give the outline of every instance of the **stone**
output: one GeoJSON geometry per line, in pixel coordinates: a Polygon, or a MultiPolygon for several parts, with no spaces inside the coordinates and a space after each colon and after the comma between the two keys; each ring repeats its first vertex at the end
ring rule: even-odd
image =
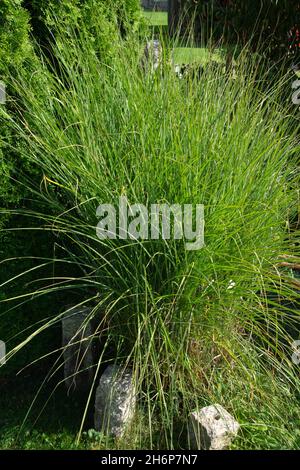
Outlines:
{"type": "Polygon", "coordinates": [[[191,414],[189,418],[189,441],[191,449],[218,450],[226,449],[237,435],[240,427],[239,423],[219,404],[215,404],[203,408],[199,411],[196,411],[191,414]]]}
{"type": "Polygon", "coordinates": [[[91,315],[92,309],[87,307],[75,307],[67,312],[62,319],[62,340],[64,363],[64,374],[65,382],[68,392],[73,391],[83,391],[89,388],[93,380],[95,371],[95,344],[93,343],[95,328],[94,330],[92,318],[87,318],[91,315]]]}
{"type": "Polygon", "coordinates": [[[144,51],[141,63],[142,67],[145,72],[154,72],[161,66],[162,62],[162,47],[159,40],[152,40],[147,42],[144,51]]]}
{"type": "Polygon", "coordinates": [[[106,368],[100,379],[99,385],[96,391],[95,408],[94,423],[96,431],[105,433],[114,437],[121,437],[132,420],[134,416],[136,407],[136,389],[134,381],[133,373],[131,369],[124,369],[120,366],[114,365],[106,368]]]}

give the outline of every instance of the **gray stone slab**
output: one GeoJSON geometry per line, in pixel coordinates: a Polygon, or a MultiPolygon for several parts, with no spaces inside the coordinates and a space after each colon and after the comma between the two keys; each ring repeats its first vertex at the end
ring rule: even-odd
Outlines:
{"type": "Polygon", "coordinates": [[[95,429],[100,432],[104,432],[115,437],[121,437],[129,424],[133,419],[136,407],[136,390],[134,382],[133,373],[131,369],[127,369],[124,371],[122,367],[116,365],[107,367],[100,379],[99,385],[96,391],[95,410],[95,429]]]}

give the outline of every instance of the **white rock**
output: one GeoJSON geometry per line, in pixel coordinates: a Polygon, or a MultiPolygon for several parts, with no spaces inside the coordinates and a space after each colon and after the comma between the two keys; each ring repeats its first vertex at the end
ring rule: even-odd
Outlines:
{"type": "Polygon", "coordinates": [[[136,405],[136,390],[133,378],[133,373],[131,369],[124,370],[121,366],[108,366],[101,377],[96,393],[94,422],[96,431],[104,432],[115,437],[121,437],[134,416],[136,405]]]}
{"type": "Polygon", "coordinates": [[[215,404],[203,408],[199,411],[191,412],[189,426],[189,439],[191,448],[211,450],[220,450],[225,449],[229,446],[233,439],[238,433],[240,426],[238,422],[219,404],[215,404]]]}
{"type": "Polygon", "coordinates": [[[94,375],[94,347],[92,343],[94,333],[92,320],[87,318],[91,315],[91,309],[86,307],[75,307],[64,315],[62,322],[62,345],[64,349],[64,371],[65,383],[68,391],[78,391],[87,389],[92,382],[94,375]]]}

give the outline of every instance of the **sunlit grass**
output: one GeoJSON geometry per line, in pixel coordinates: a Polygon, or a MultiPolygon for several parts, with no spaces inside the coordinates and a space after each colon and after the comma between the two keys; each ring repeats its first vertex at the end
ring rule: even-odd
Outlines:
{"type": "MultiPolygon", "coordinates": [[[[207,59],[207,50],[180,50],[179,58],[190,52],[190,60],[208,60],[201,76],[188,75],[183,81],[177,78],[167,59],[155,73],[142,69],[139,54],[142,45],[134,40],[116,44],[116,56],[107,64],[95,53],[91,39],[78,31],[67,45],[62,31],[53,53],[61,69],[50,72],[46,57],[41,69],[45,82],[46,100],[40,98],[36,82],[29,82],[21,75],[11,82],[21,100],[20,117],[14,123],[15,131],[22,142],[24,155],[41,173],[41,184],[35,186],[24,176],[36,205],[34,211],[15,210],[41,222],[40,229],[53,233],[60,250],[60,258],[36,261],[36,286],[26,284],[26,273],[20,274],[18,281],[24,283],[24,294],[17,299],[6,299],[2,302],[3,314],[9,315],[10,301],[22,302],[67,289],[76,292],[82,303],[90,303],[110,360],[129,365],[134,369],[140,398],[137,422],[132,431],[134,447],[171,448],[185,446],[187,415],[195,408],[219,401],[241,422],[242,432],[237,445],[241,448],[298,447],[298,441],[293,439],[294,425],[288,413],[299,385],[299,374],[292,368],[290,342],[300,316],[295,307],[300,295],[289,283],[290,275],[277,267],[282,253],[300,255],[295,234],[289,234],[289,220],[297,211],[298,180],[292,156],[299,150],[287,113],[280,103],[281,90],[286,86],[285,77],[273,81],[268,90],[262,91],[263,72],[246,57],[240,57],[234,77],[207,59]],[[181,240],[99,240],[96,235],[96,209],[101,202],[117,205],[120,195],[126,195],[130,203],[205,204],[206,244],[201,251],[187,252],[181,240]],[[53,278],[39,279],[39,268],[53,263],[53,278]],[[75,266],[80,274],[66,273],[68,266],[75,266]],[[295,303],[287,309],[281,303],[284,298],[295,303]]],[[[34,338],[60,321],[64,312],[60,310],[38,324],[28,338],[8,353],[8,361],[34,338]]],[[[48,376],[53,375],[63,359],[59,356],[48,376]]]]}

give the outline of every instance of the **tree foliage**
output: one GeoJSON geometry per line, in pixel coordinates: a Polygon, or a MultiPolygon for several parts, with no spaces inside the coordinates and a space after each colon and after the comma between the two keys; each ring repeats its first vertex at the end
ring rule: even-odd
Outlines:
{"type": "MultiPolygon", "coordinates": [[[[13,76],[15,71],[25,68],[28,74],[28,79],[41,80],[40,93],[43,94],[43,77],[39,75],[40,65],[34,50],[34,39],[50,50],[51,40],[55,40],[55,26],[58,22],[68,39],[68,32],[76,28],[82,33],[88,34],[94,43],[96,52],[107,58],[113,53],[120,31],[124,34],[133,29],[138,22],[140,15],[140,5],[139,0],[39,0],[1,0],[0,5],[0,80],[6,83],[8,94],[10,94],[9,76],[13,76]]],[[[17,142],[13,138],[10,126],[10,117],[14,111],[14,99],[8,99],[6,105],[0,105],[0,208],[18,204],[25,194],[25,190],[13,182],[20,170],[24,170],[32,174],[33,169],[28,167],[18,150],[17,142]]]]}
{"type": "Polygon", "coordinates": [[[288,33],[300,22],[300,2],[293,0],[184,0],[175,0],[179,6],[181,15],[181,19],[185,24],[187,19],[194,19],[196,31],[204,37],[208,37],[212,33],[215,40],[233,44],[249,44],[255,51],[263,45],[265,53],[276,59],[286,53],[289,45],[289,37],[288,33]]]}
{"type": "MultiPolygon", "coordinates": [[[[29,21],[29,16],[25,9],[23,9],[19,0],[2,0],[0,4],[0,80],[6,83],[8,94],[10,90],[9,75],[21,67],[28,66],[28,61],[36,61],[31,43],[29,37],[30,28],[29,21]]],[[[21,196],[20,190],[13,185],[11,179],[14,174],[17,167],[19,166],[15,149],[13,145],[9,116],[12,111],[12,105],[9,101],[6,106],[0,104],[0,177],[1,181],[0,188],[0,206],[4,206],[8,203],[17,203],[21,196]]]]}

